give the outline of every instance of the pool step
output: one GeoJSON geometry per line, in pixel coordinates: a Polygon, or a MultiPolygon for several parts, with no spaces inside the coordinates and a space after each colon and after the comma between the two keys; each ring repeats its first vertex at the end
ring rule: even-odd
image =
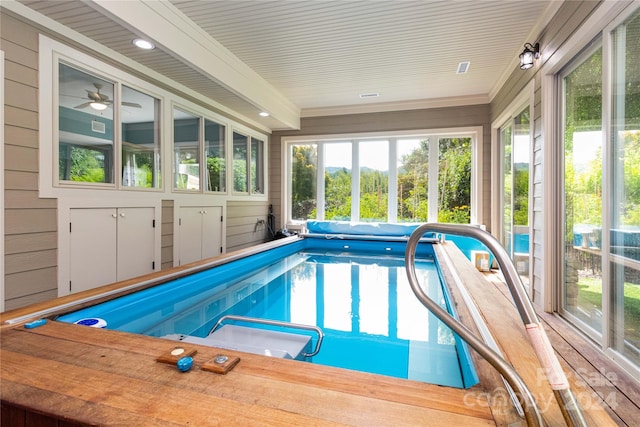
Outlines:
{"type": "Polygon", "coordinates": [[[250,327],[227,324],[221,327],[205,338],[179,334],[166,335],[163,338],[197,344],[234,350],[280,358],[288,359],[305,360],[305,354],[311,353],[311,337],[303,335],[250,327]]]}

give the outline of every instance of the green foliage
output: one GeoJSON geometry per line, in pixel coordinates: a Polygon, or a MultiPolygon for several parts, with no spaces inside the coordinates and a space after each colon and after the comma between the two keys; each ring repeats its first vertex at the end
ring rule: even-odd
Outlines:
{"type": "MultiPolygon", "coordinates": [[[[470,223],[471,161],[471,138],[448,138],[440,140],[439,161],[439,220],[445,222],[470,223]]],[[[428,212],[429,141],[425,139],[411,152],[402,157],[398,170],[398,221],[412,221],[423,222],[428,220],[428,212]]],[[[316,195],[315,186],[317,170],[317,149],[315,145],[297,145],[292,147],[292,215],[294,219],[305,219],[314,218],[316,213],[316,195]]],[[[389,185],[387,172],[363,168],[360,172],[360,217],[367,221],[387,221],[389,185]]],[[[351,220],[351,187],[352,181],[351,170],[344,168],[325,170],[325,220],[351,220]]]]}
{"type": "Polygon", "coordinates": [[[325,172],[325,219],[330,220],[349,220],[351,217],[351,171],[344,168],[342,168],[332,173],[325,172]]]}
{"type": "Polygon", "coordinates": [[[61,154],[60,159],[60,166],[59,170],[61,175],[60,179],[66,179],[79,182],[109,182],[105,181],[104,152],[99,151],[77,146],[64,146],[61,144],[60,150],[67,152],[69,156],[68,177],[64,176],[66,169],[66,160],[61,154]]]}
{"type": "Polygon", "coordinates": [[[226,162],[225,158],[217,157],[207,157],[208,184],[207,191],[226,191],[226,182],[225,178],[226,172],[226,162]]]}
{"type": "Polygon", "coordinates": [[[317,168],[317,147],[314,145],[294,145],[292,149],[291,195],[291,200],[292,218],[296,220],[302,220],[315,218],[317,202],[316,190],[317,168]]]}

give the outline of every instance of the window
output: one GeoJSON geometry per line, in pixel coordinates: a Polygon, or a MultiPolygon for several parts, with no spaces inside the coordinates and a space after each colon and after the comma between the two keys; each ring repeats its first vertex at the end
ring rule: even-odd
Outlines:
{"type": "Polygon", "coordinates": [[[324,220],[350,220],[352,208],[351,204],[352,194],[352,148],[350,142],[338,142],[334,143],[323,144],[324,154],[324,193],[325,197],[323,207],[324,220]]]}
{"type": "Polygon", "coordinates": [[[248,193],[249,189],[248,185],[249,169],[248,149],[249,137],[235,132],[233,134],[233,168],[234,186],[233,188],[234,192],[248,193]]]}
{"type": "Polygon", "coordinates": [[[265,194],[265,146],[264,140],[233,131],[233,180],[234,184],[233,189],[235,193],[246,193],[252,195],[261,195],[265,194]]]}
{"type": "Polygon", "coordinates": [[[501,192],[499,212],[502,212],[500,238],[503,245],[515,263],[519,273],[524,276],[528,275],[528,260],[530,240],[529,219],[530,156],[531,142],[530,109],[528,105],[501,127],[499,132],[501,168],[501,181],[500,186],[501,192]]]}
{"type": "Polygon", "coordinates": [[[138,188],[160,188],[162,184],[161,176],[160,123],[160,100],[122,83],[83,70],[62,62],[58,62],[58,126],[57,173],[58,183],[103,185],[138,188]],[[118,136],[114,127],[114,117],[120,117],[120,131],[118,136]],[[122,172],[116,183],[117,170],[122,172]],[[119,149],[120,157],[115,155],[119,149]]]}
{"type": "Polygon", "coordinates": [[[317,200],[317,189],[316,184],[317,180],[318,148],[317,144],[294,144],[290,146],[291,169],[288,174],[291,177],[290,182],[291,183],[289,212],[291,212],[291,218],[296,221],[301,221],[316,218],[317,200]]]}
{"type": "Polygon", "coordinates": [[[389,142],[385,140],[379,141],[361,141],[359,152],[360,157],[359,162],[360,175],[359,177],[360,197],[359,206],[360,220],[370,222],[386,222],[388,218],[387,212],[388,208],[389,164],[389,142]],[[377,154],[372,156],[372,152],[377,154]]]}
{"type": "Polygon", "coordinates": [[[206,191],[215,192],[226,192],[226,157],[225,134],[225,126],[219,124],[205,118],[204,143],[204,147],[206,163],[206,191]]]}
{"type": "Polygon", "coordinates": [[[562,109],[564,215],[562,313],[606,347],[611,348],[637,367],[640,362],[640,214],[640,95],[640,10],[609,32],[605,33],[560,73],[563,100],[562,109]],[[602,70],[610,72],[611,79],[607,79],[602,70]]]}
{"type": "Polygon", "coordinates": [[[174,108],[173,118],[174,124],[173,128],[174,132],[173,138],[174,144],[174,188],[180,190],[189,190],[200,191],[200,126],[201,118],[176,108],[174,108]]]}
{"type": "Polygon", "coordinates": [[[263,166],[264,152],[264,141],[255,138],[251,138],[251,166],[250,170],[251,184],[251,194],[264,194],[264,175],[265,175],[263,166]]]}
{"type": "Polygon", "coordinates": [[[122,187],[157,188],[161,187],[160,136],[159,120],[160,110],[160,100],[124,85],[122,86],[121,117],[122,147],[121,153],[122,163],[122,187]]]}
{"type": "Polygon", "coordinates": [[[115,145],[113,123],[114,114],[112,101],[114,97],[115,83],[59,62],[58,153],[58,179],[62,182],[103,183],[114,184],[115,145]]]}
{"type": "Polygon", "coordinates": [[[293,141],[288,144],[288,196],[289,220],[300,221],[311,219],[374,222],[414,222],[435,221],[459,223],[470,223],[472,210],[472,169],[475,134],[461,132],[452,135],[394,136],[373,138],[365,136],[349,140],[293,141]]]}
{"type": "Polygon", "coordinates": [[[179,108],[174,108],[173,128],[174,150],[174,189],[198,192],[202,191],[211,192],[226,192],[226,165],[225,126],[204,117],[183,110],[179,108]],[[205,167],[201,167],[203,158],[205,167]]]}
{"type": "Polygon", "coordinates": [[[397,181],[397,222],[412,222],[419,221],[420,218],[428,218],[429,204],[428,192],[429,186],[429,138],[423,139],[401,139],[397,141],[397,150],[396,168],[398,176],[397,181]]]}

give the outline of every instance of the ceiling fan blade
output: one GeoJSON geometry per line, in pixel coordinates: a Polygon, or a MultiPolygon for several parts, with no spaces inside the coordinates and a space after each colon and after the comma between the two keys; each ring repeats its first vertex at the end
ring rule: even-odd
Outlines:
{"type": "Polygon", "coordinates": [[[137,108],[142,108],[142,106],[140,104],[129,102],[124,101],[120,103],[124,106],[127,106],[137,108]]]}
{"type": "Polygon", "coordinates": [[[80,109],[88,107],[92,102],[86,102],[84,103],[74,107],[76,109],[80,109]]]}

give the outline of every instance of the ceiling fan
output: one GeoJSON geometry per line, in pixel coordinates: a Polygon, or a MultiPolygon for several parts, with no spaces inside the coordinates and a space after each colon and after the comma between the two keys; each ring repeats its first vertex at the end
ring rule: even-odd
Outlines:
{"type": "MultiPolygon", "coordinates": [[[[112,104],[112,100],[107,95],[100,93],[101,88],[102,90],[103,85],[99,83],[92,83],[97,90],[93,91],[86,89],[88,101],[82,104],[76,106],[73,108],[80,109],[90,107],[96,110],[103,110],[112,104]]],[[[131,102],[122,101],[121,104],[125,106],[133,107],[138,108],[142,108],[140,104],[131,102]]]]}

